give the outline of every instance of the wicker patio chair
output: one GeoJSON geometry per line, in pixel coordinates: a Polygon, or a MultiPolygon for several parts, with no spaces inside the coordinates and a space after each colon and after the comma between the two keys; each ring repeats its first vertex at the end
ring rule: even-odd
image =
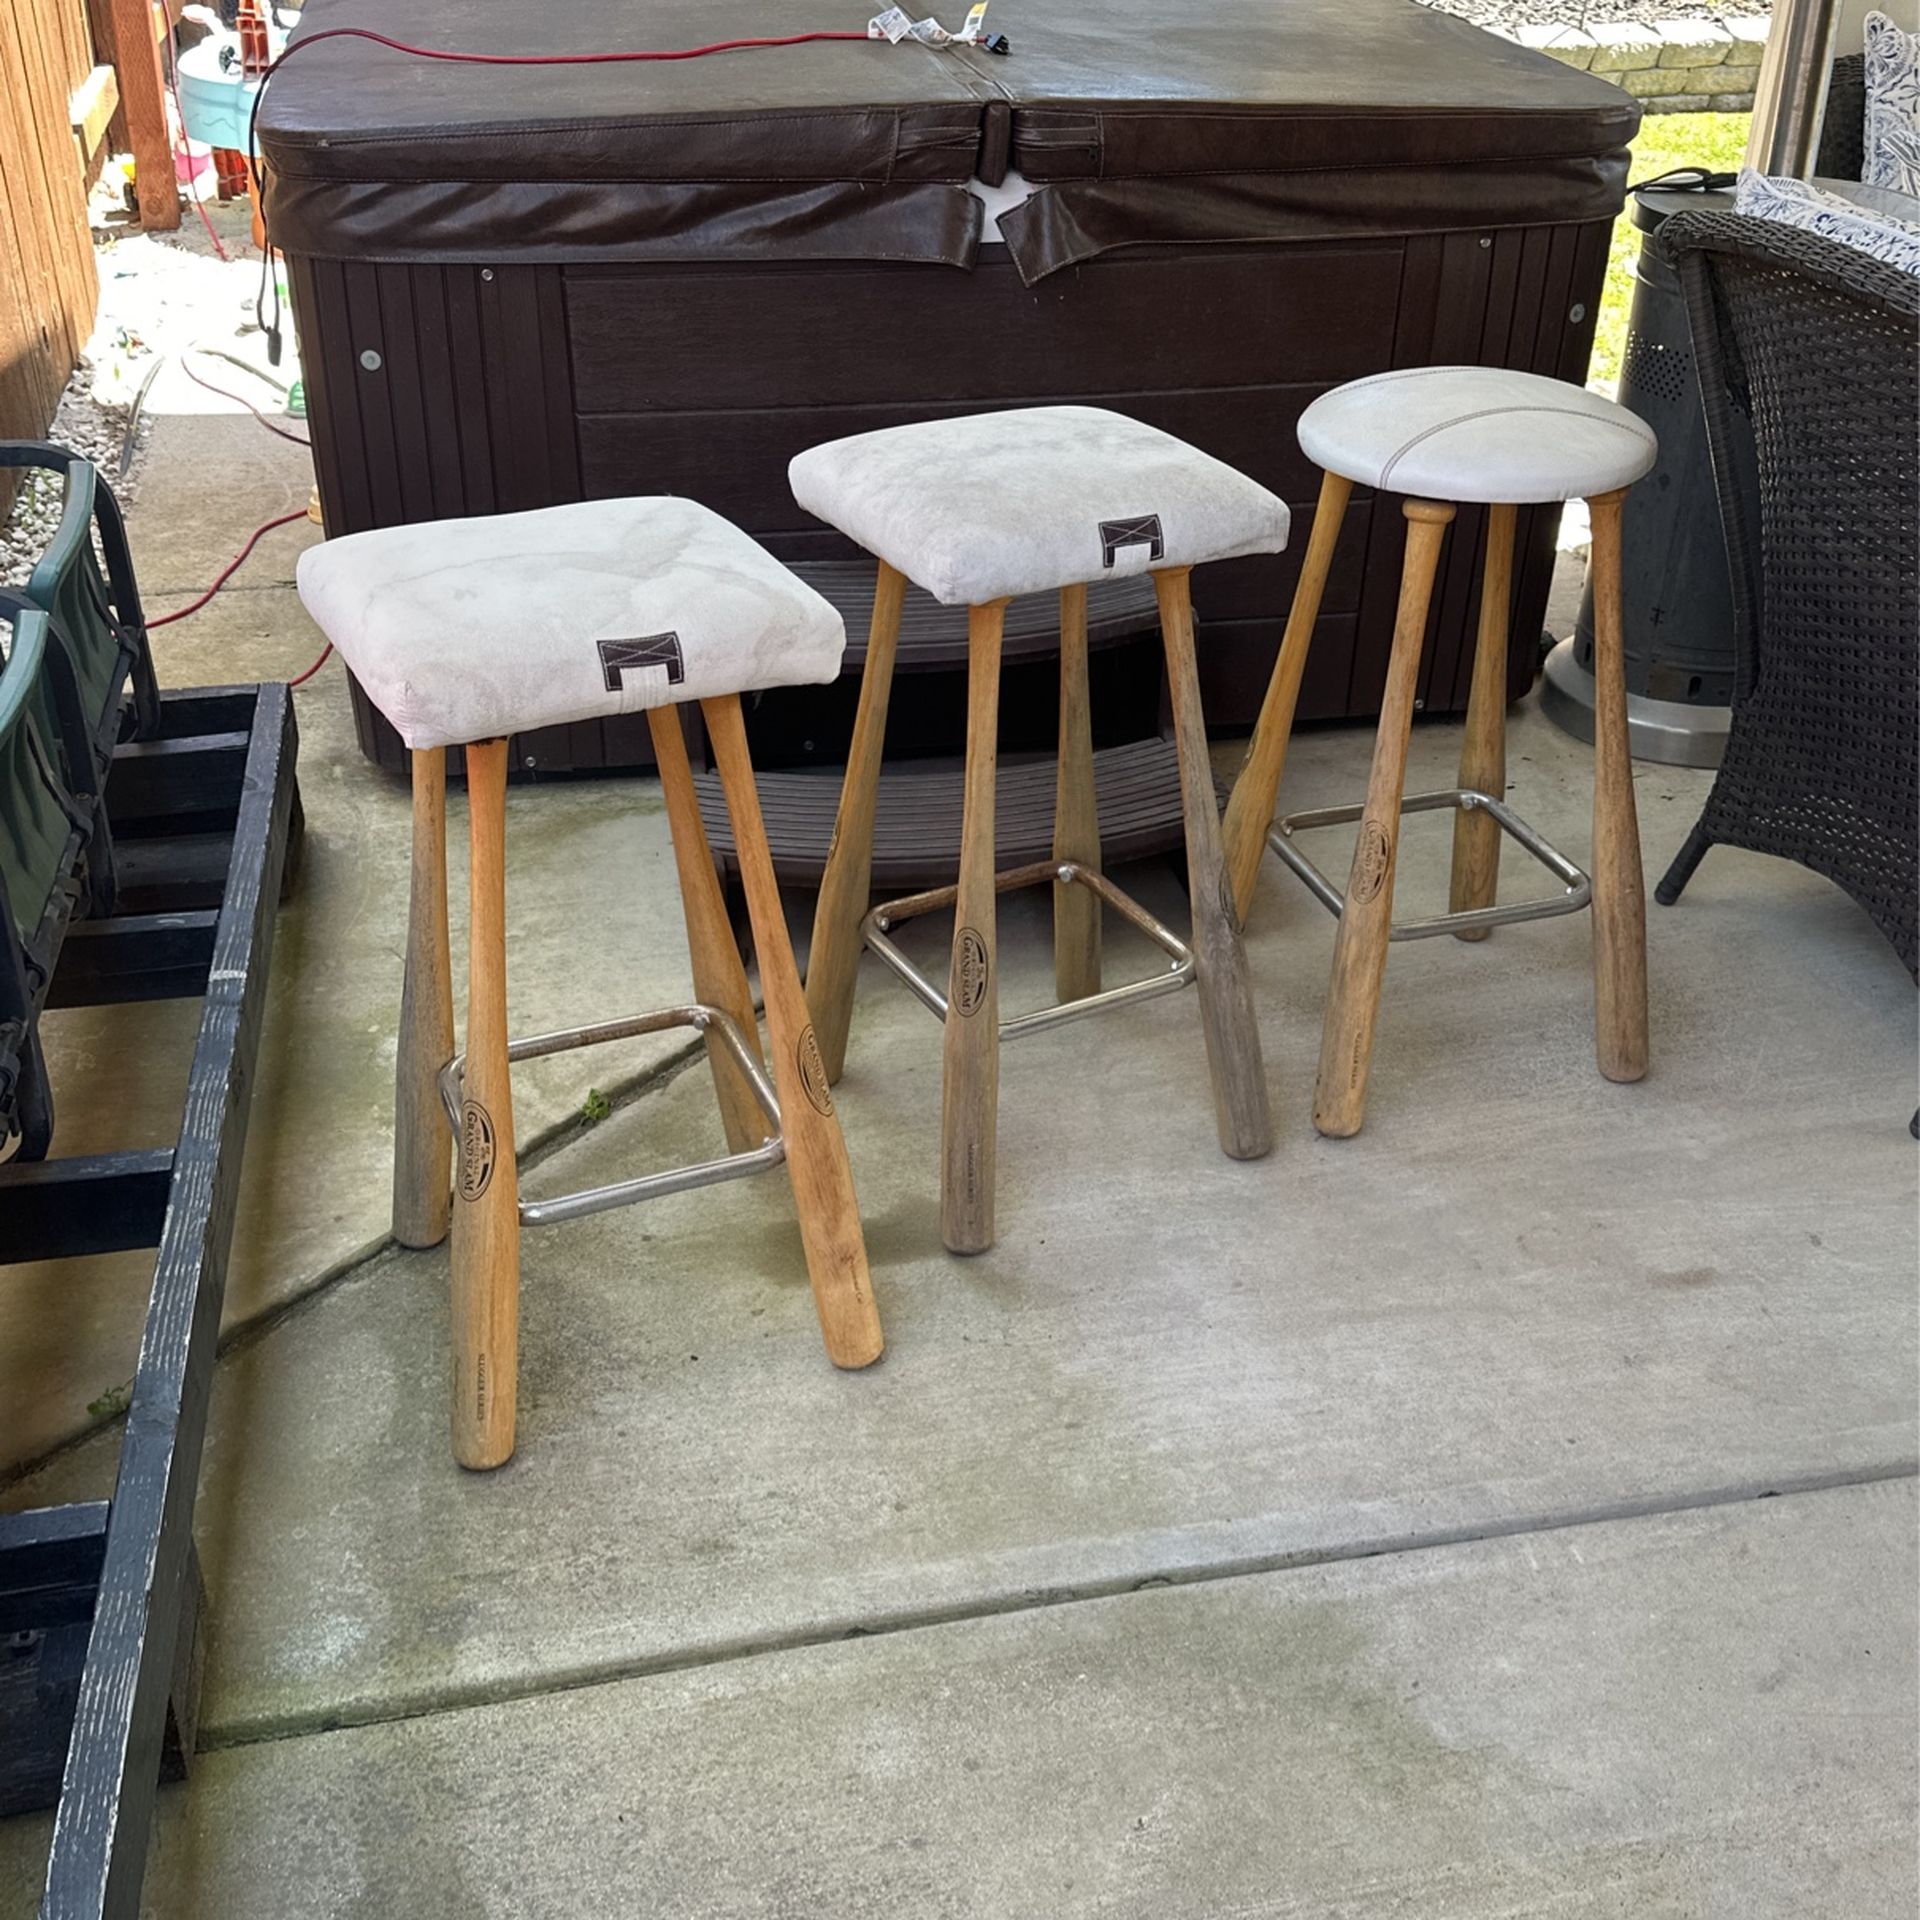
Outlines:
{"type": "Polygon", "coordinates": [[[1674,903],[1708,848],[1722,843],[1790,858],[1835,881],[1865,909],[1909,970],[1920,976],[1916,915],[1916,819],[1920,812],[1920,334],[1920,280],[1845,246],[1782,224],[1725,213],[1690,213],[1670,220],[1660,234],[1686,297],[1732,577],[1737,656],[1731,727],[1725,757],[1701,818],[1655,892],[1663,906],[1674,903]],[[1735,408],[1750,418],[1758,461],[1758,503],[1728,481],[1735,408]]]}

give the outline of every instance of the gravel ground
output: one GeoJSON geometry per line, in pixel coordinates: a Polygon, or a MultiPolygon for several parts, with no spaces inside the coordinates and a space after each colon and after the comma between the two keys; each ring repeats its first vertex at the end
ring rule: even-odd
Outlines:
{"type": "Polygon", "coordinates": [[[1770,15],[1772,0],[1426,0],[1427,4],[1482,26],[1510,31],[1524,25],[1558,25],[1578,28],[1585,25],[1660,22],[1683,19],[1770,15]]]}
{"type": "MultiPolygon", "coordinates": [[[[59,523],[63,496],[61,477],[41,470],[27,471],[19,485],[12,514],[0,531],[0,585],[23,586],[59,523]]],[[[128,407],[103,404],[92,395],[92,371],[84,365],[71,379],[46,438],[78,452],[102,469],[111,481],[117,473],[129,411],[128,407]]]]}

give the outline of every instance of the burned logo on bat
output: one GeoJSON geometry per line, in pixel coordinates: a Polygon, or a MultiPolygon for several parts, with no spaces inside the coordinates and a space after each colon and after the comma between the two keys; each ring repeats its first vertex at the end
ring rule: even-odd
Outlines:
{"type": "Polygon", "coordinates": [[[802,1087],[809,1101],[821,1115],[830,1117],[834,1111],[825,1064],[813,1027],[811,1023],[804,1027],[796,1047],[796,1060],[802,1087]]]}
{"type": "Polygon", "coordinates": [[[478,1201],[487,1191],[493,1175],[496,1157],[496,1138],[492,1119],[487,1109],[477,1101],[469,1099],[462,1103],[459,1151],[459,1191],[462,1199],[469,1202],[478,1201]]]}
{"type": "Polygon", "coordinates": [[[1356,902],[1370,902],[1379,894],[1386,880],[1393,853],[1392,840],[1387,830],[1376,820],[1365,820],[1362,826],[1354,860],[1351,895],[1356,902]]]}
{"type": "Polygon", "coordinates": [[[957,935],[953,963],[953,982],[954,1002],[962,1017],[969,1017],[976,1013],[985,1001],[989,982],[990,962],[986,944],[979,932],[971,927],[962,927],[957,935]]]}

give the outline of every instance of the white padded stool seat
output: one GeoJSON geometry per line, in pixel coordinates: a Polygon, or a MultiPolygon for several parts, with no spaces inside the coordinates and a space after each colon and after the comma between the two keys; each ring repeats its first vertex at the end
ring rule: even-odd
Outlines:
{"type": "Polygon", "coordinates": [[[424,750],[768,687],[832,682],[846,647],[843,621],[834,607],[727,520],[689,499],[654,497],[593,501],[506,515],[446,520],[373,530],[329,540],[301,555],[296,582],[308,611],[409,747],[424,750]]]}
{"type": "Polygon", "coordinates": [[[1629,486],[1652,468],[1658,451],[1655,433],[1637,416],[1609,400],[1567,383],[1520,371],[1458,366],[1394,370],[1350,382],[1312,401],[1300,418],[1297,437],[1314,463],[1357,483],[1399,494],[1460,503],[1544,503],[1601,495],[1629,486]]]}
{"type": "Polygon", "coordinates": [[[1099,580],[1283,549],[1289,513],[1281,499],[1225,464],[1165,433],[1103,408],[1061,406],[996,412],[879,430],[815,446],[792,460],[788,477],[797,502],[948,605],[974,605],[1099,580]]]}

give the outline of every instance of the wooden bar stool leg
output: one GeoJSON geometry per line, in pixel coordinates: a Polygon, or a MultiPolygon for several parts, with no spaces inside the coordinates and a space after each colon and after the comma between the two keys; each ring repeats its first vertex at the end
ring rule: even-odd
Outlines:
{"type": "Polygon", "coordinates": [[[470,832],[470,972],[464,1078],[453,1219],[452,1261],[454,1374],[453,1447],[460,1465],[481,1469],[501,1466],[514,1451],[517,1392],[519,1221],[513,1113],[508,1060],[504,847],[507,742],[498,738],[465,748],[470,832]]]}
{"type": "MultiPolygon", "coordinates": [[[[1503,798],[1506,784],[1505,726],[1508,625],[1516,509],[1512,504],[1495,504],[1489,507],[1479,622],[1467,718],[1459,769],[1459,786],[1503,798]]],[[[1455,813],[1450,900],[1452,912],[1490,907],[1496,903],[1502,833],[1497,822],[1482,810],[1455,813]]],[[[1484,940],[1490,927],[1461,929],[1455,937],[1469,941],[1484,940]]]]}
{"type": "Polygon", "coordinates": [[[1367,796],[1337,935],[1315,1095],[1314,1125],[1324,1136],[1349,1137],[1363,1124],[1369,1067],[1390,936],[1400,814],[1415,689],[1433,587],[1447,524],[1455,517],[1452,505],[1409,499],[1402,508],[1409,523],[1399,605],[1367,796]]]}
{"type": "Polygon", "coordinates": [[[1645,1076],[1649,1062],[1646,957],[1646,907],[1630,751],[1621,602],[1621,518],[1624,490],[1591,498],[1591,576],[1594,590],[1595,772],[1593,844],[1593,914],[1597,1060],[1605,1078],[1633,1082],[1645,1076]]]}
{"type": "Polygon", "coordinates": [[[998,1053],[997,907],[995,861],[995,816],[999,679],[1005,600],[970,608],[968,717],[961,847],[943,1048],[941,1220],[944,1245],[954,1253],[981,1253],[993,1245],[997,1131],[998,1053]]]}
{"type": "MultiPolygon", "coordinates": [[[[1060,706],[1053,858],[1098,872],[1101,850],[1093,755],[1088,667],[1087,590],[1084,584],[1066,587],[1060,593],[1060,706]]],[[[1062,1003],[1098,994],[1101,984],[1101,902],[1088,887],[1056,882],[1053,889],[1056,993],[1062,1003]]]]}
{"type": "Polygon", "coordinates": [[[884,1349],[848,1157],[797,969],[766,836],[738,698],[731,695],[701,702],[732,822],[758,960],[789,1171],[810,1278],[828,1357],[839,1368],[863,1368],[878,1359],[884,1349]]]}
{"type": "Polygon", "coordinates": [[[1224,845],[1237,916],[1243,925],[1251,906],[1269,828],[1273,820],[1301,682],[1352,483],[1338,474],[1324,473],[1308,545],[1276,663],[1242,770],[1233,788],[1225,816],[1224,845]]]}
{"type": "Polygon", "coordinates": [[[870,631],[854,727],[832,841],[817,901],[810,945],[806,989],[828,1082],[837,1083],[843,1071],[862,943],[861,924],[869,908],[875,807],[905,585],[904,576],[883,561],[879,566],[870,631]]]}
{"type": "MultiPolygon", "coordinates": [[[[696,998],[731,1015],[757,1056],[759,1049],[758,1023],[744,965],[733,933],[699,809],[678,708],[650,708],[647,717],[669,823],[688,938],[696,998]]],[[[756,1148],[768,1135],[766,1120],[732,1056],[717,1037],[708,1035],[707,1050],[729,1149],[736,1153],[756,1148]]]]}
{"type": "Polygon", "coordinates": [[[1181,782],[1197,982],[1221,1148],[1233,1159],[1257,1159],[1272,1150],[1272,1130],[1268,1092],[1248,964],[1227,875],[1195,657],[1188,569],[1176,568],[1153,573],[1164,641],[1181,782]]]}
{"type": "Polygon", "coordinates": [[[439,1095],[438,1076],[455,1052],[449,942],[445,816],[446,751],[436,748],[412,752],[412,845],[407,949],[399,1020],[392,1226],[396,1241],[411,1248],[432,1247],[446,1238],[451,1224],[451,1135],[439,1095]]]}

